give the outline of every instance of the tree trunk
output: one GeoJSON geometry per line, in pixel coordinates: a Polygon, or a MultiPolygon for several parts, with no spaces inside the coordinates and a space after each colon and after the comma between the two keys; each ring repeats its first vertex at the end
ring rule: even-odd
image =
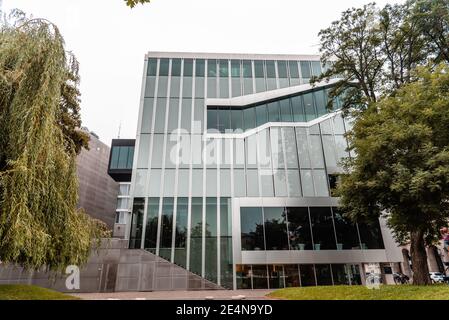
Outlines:
{"type": "Polygon", "coordinates": [[[410,251],[412,263],[413,275],[413,285],[430,285],[431,281],[429,275],[429,270],[427,260],[427,256],[424,239],[424,233],[421,231],[412,231],[411,234],[411,240],[410,251]]]}

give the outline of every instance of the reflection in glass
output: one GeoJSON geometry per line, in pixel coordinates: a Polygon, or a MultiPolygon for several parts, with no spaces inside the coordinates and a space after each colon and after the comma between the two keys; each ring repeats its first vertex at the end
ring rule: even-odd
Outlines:
{"type": "Polygon", "coordinates": [[[298,265],[294,264],[292,265],[286,265],[284,266],[285,278],[285,286],[286,288],[293,287],[300,287],[299,274],[299,270],[298,265]]]}
{"type": "Polygon", "coordinates": [[[253,281],[253,289],[264,289],[268,288],[267,273],[267,266],[265,265],[253,265],[252,267],[253,281]]]}
{"type": "Polygon", "coordinates": [[[187,244],[186,246],[187,236],[187,229],[188,207],[188,198],[178,198],[177,201],[176,226],[175,235],[175,255],[174,260],[175,264],[185,267],[186,265],[186,252],[187,244]]]}
{"type": "Polygon", "coordinates": [[[266,250],[288,250],[287,227],[286,218],[287,218],[285,209],[281,207],[276,208],[272,207],[264,208],[265,228],[265,232],[266,250]]]}
{"type": "Polygon", "coordinates": [[[337,238],[337,250],[356,249],[360,249],[360,243],[357,229],[356,224],[352,222],[347,218],[344,217],[339,208],[334,207],[332,209],[334,217],[334,220],[337,238]]]}
{"type": "Polygon", "coordinates": [[[263,223],[263,217],[262,208],[250,208],[242,207],[240,212],[241,222],[241,242],[243,251],[265,250],[263,223]]]}
{"type": "Polygon", "coordinates": [[[315,250],[336,250],[336,243],[333,222],[331,211],[331,208],[327,207],[310,207],[310,213],[312,229],[313,233],[314,247],[315,250]]]}
{"type": "Polygon", "coordinates": [[[288,230],[288,234],[290,246],[290,250],[312,250],[312,241],[308,209],[307,207],[291,207],[287,208],[288,230]]]}
{"type": "Polygon", "coordinates": [[[381,232],[379,220],[376,219],[375,221],[361,222],[358,223],[358,227],[360,235],[361,241],[362,249],[385,249],[381,232]]]}
{"type": "Polygon", "coordinates": [[[317,281],[317,285],[322,286],[329,286],[333,285],[331,271],[331,267],[329,264],[325,264],[321,265],[322,264],[316,264],[315,267],[317,281]]]}
{"type": "Polygon", "coordinates": [[[284,277],[285,279],[284,273],[284,269],[282,265],[269,265],[268,267],[269,273],[268,273],[270,289],[273,289],[284,288],[284,277]]]}
{"type": "Polygon", "coordinates": [[[206,198],[206,219],[205,250],[205,278],[213,282],[217,282],[217,198],[206,198]]]}
{"type": "Polygon", "coordinates": [[[190,255],[190,269],[193,273],[201,275],[202,271],[202,216],[203,198],[192,198],[191,212],[191,216],[190,255]]]}
{"type": "Polygon", "coordinates": [[[249,265],[236,265],[236,273],[237,285],[237,289],[252,289],[252,279],[251,281],[252,273],[251,266],[249,265]]]}
{"type": "Polygon", "coordinates": [[[143,224],[144,208],[145,202],[144,198],[134,198],[133,208],[132,212],[131,227],[129,247],[132,249],[138,249],[141,247],[142,231],[143,224]]]}
{"type": "Polygon", "coordinates": [[[148,198],[147,215],[147,222],[145,234],[145,241],[144,245],[145,249],[155,254],[156,253],[157,231],[158,225],[159,203],[159,198],[148,198]]]}
{"type": "Polygon", "coordinates": [[[312,265],[300,265],[301,287],[314,286],[316,286],[316,282],[314,266],[312,265]]]}
{"type": "Polygon", "coordinates": [[[169,261],[171,261],[172,236],[173,232],[173,220],[174,202],[174,198],[163,198],[162,211],[161,222],[160,241],[159,256],[169,261]]]}

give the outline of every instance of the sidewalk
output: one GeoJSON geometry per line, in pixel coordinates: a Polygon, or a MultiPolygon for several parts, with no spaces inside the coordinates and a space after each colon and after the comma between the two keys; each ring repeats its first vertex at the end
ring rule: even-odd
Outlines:
{"type": "Polygon", "coordinates": [[[147,292],[128,292],[106,293],[86,293],[70,294],[85,300],[205,300],[211,298],[215,300],[230,300],[234,299],[238,296],[245,296],[244,300],[266,300],[270,299],[265,296],[274,290],[239,290],[235,291],[225,290],[212,290],[210,291],[169,291],[147,292]]]}

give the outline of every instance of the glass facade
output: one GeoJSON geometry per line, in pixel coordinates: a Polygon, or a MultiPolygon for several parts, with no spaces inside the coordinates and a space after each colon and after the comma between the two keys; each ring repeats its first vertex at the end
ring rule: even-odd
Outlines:
{"type": "Polygon", "coordinates": [[[264,250],[269,251],[290,250],[294,251],[311,250],[317,251],[324,250],[348,250],[373,249],[384,249],[379,221],[368,224],[354,224],[341,215],[338,208],[331,207],[242,207],[240,211],[241,235],[241,251],[255,251],[264,250]]]}
{"type": "Polygon", "coordinates": [[[305,93],[287,98],[279,99],[275,101],[247,106],[235,106],[229,107],[207,106],[207,128],[209,133],[231,133],[245,131],[255,128],[269,122],[301,122],[310,121],[324,115],[332,110],[327,109],[327,89],[321,89],[309,93],[305,93]],[[303,106],[307,106],[306,110],[303,106]]]}
{"type": "Polygon", "coordinates": [[[295,287],[320,286],[347,285],[362,285],[359,265],[347,264],[288,264],[284,265],[236,265],[237,289],[273,289],[295,287]]]}
{"type": "MultiPolygon", "coordinates": [[[[281,265],[235,265],[235,255],[245,251],[302,251],[376,249],[384,247],[378,224],[352,224],[346,220],[336,207],[295,207],[277,206],[241,207],[237,222],[235,200],[241,198],[268,198],[276,200],[302,198],[330,199],[336,173],[341,172],[340,159],[352,156],[347,150],[346,134],[349,122],[339,113],[327,111],[329,85],[255,104],[229,107],[208,105],[208,99],[228,99],[305,84],[322,70],[319,61],[264,59],[189,58],[148,58],[137,140],[136,159],[134,166],[130,202],[126,205],[131,208],[130,248],[142,248],[226,288],[233,288],[235,283],[238,288],[277,288],[323,284],[350,283],[352,269],[346,265],[315,265],[311,264],[281,265]],[[241,248],[235,245],[235,233],[241,233],[241,248]],[[240,223],[240,231],[234,230],[240,223]]],[[[123,168],[132,167],[135,148],[120,147],[112,149],[110,167],[123,168]]],[[[333,105],[336,111],[339,107],[338,98],[333,105]]]]}

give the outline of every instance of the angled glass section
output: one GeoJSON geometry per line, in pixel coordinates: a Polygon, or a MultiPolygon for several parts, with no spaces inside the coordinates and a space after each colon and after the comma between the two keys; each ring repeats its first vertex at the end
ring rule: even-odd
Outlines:
{"type": "MultiPolygon", "coordinates": [[[[229,122],[229,112],[219,112],[217,120],[215,120],[215,112],[208,113],[212,118],[207,121],[208,127],[207,129],[211,131],[217,130],[222,133],[228,132],[231,130],[241,130],[246,131],[260,126],[269,122],[308,122],[335,110],[328,110],[326,106],[327,100],[327,89],[318,89],[320,90],[311,91],[291,96],[268,101],[261,102],[253,105],[241,106],[232,106],[231,111],[235,112],[236,122],[229,122]],[[243,112],[243,123],[240,116],[243,112]]],[[[229,110],[229,106],[217,106],[209,105],[207,110],[229,110]]],[[[342,124],[338,123],[340,130],[342,124]]],[[[261,79],[256,77],[256,80],[261,79]]]]}

